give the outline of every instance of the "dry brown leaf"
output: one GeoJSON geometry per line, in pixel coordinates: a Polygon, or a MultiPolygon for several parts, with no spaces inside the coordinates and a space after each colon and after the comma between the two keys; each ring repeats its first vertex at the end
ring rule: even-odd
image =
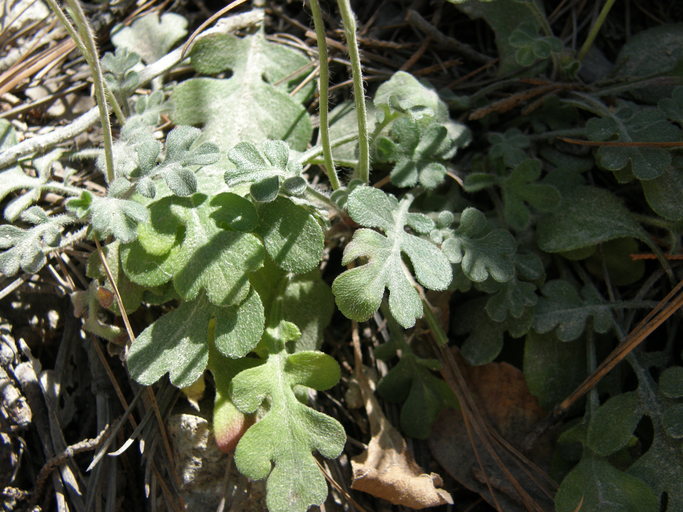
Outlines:
{"type": "MultiPolygon", "coordinates": [[[[477,443],[477,451],[483,465],[484,475],[477,461],[459,411],[450,409],[441,414],[434,427],[429,442],[432,454],[450,475],[464,486],[477,493],[495,507],[495,500],[506,512],[520,512],[526,510],[515,490],[481,443],[477,443]],[[496,493],[496,500],[491,495],[486,483],[487,478],[496,493]]],[[[535,397],[531,395],[520,370],[506,363],[492,363],[475,367],[466,366],[459,354],[455,353],[460,368],[482,412],[501,436],[513,446],[520,446],[527,433],[544,414],[535,397]]],[[[537,484],[544,479],[537,476],[531,478],[527,468],[522,469],[518,458],[504,449],[499,454],[502,461],[534,499],[545,510],[552,510],[552,500],[537,484]]],[[[538,462],[546,462],[551,452],[549,438],[543,438],[534,448],[533,458],[538,462]]]]}
{"type": "Polygon", "coordinates": [[[352,459],[353,481],[351,487],[388,501],[393,504],[418,509],[453,503],[451,495],[439,487],[442,483],[441,477],[434,473],[426,474],[409,453],[406,442],[398,431],[394,428],[383,414],[367,379],[361,377],[360,384],[370,424],[372,437],[367,450],[352,459]]]}

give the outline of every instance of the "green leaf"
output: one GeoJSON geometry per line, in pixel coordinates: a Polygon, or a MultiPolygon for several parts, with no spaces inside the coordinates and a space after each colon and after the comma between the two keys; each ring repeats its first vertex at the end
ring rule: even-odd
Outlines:
{"type": "Polygon", "coordinates": [[[562,482],[555,497],[556,512],[574,512],[578,510],[585,512],[659,512],[659,501],[651,487],[641,480],[619,470],[604,460],[592,455],[585,455],[580,462],[565,478],[562,482]]]}
{"type": "Polygon", "coordinates": [[[406,435],[418,439],[426,439],[430,436],[432,426],[440,412],[452,399],[448,385],[434,374],[433,370],[438,361],[420,358],[411,352],[403,353],[399,361],[380,381],[377,386],[377,393],[384,399],[394,403],[401,403],[400,423],[401,429],[406,435]]]}
{"type": "Polygon", "coordinates": [[[473,19],[481,18],[488,24],[495,34],[497,54],[500,60],[500,65],[498,71],[498,76],[506,76],[518,72],[520,67],[516,58],[516,49],[510,42],[510,35],[524,22],[531,22],[536,30],[540,30],[540,22],[537,14],[536,7],[527,2],[512,2],[508,0],[491,0],[487,1],[473,0],[448,0],[460,10],[473,19]]]}
{"type": "Polygon", "coordinates": [[[510,175],[502,179],[500,183],[504,205],[503,213],[506,221],[512,228],[521,231],[529,227],[531,217],[531,213],[527,204],[542,212],[549,212],[558,208],[561,203],[562,197],[555,187],[537,182],[541,174],[541,161],[529,159],[519,164],[511,171],[510,175]]]}
{"type": "Polygon", "coordinates": [[[540,405],[546,409],[550,409],[570,394],[581,382],[586,374],[585,347],[582,343],[566,343],[561,341],[552,333],[543,335],[530,331],[525,339],[523,370],[530,392],[539,399],[540,405]]]}
{"type": "Polygon", "coordinates": [[[683,86],[678,86],[673,91],[671,97],[661,99],[658,103],[658,107],[670,120],[674,121],[680,125],[683,124],[683,86]]]}
{"type": "Polygon", "coordinates": [[[278,195],[282,189],[288,193],[286,183],[303,182],[303,187],[299,186],[294,195],[302,195],[306,188],[306,181],[301,175],[302,169],[300,164],[294,160],[290,160],[290,151],[288,145],[282,141],[272,141],[268,140],[257,146],[249,142],[241,142],[228,152],[228,157],[234,163],[236,168],[226,171],[225,176],[226,184],[231,187],[241,183],[252,183],[251,190],[251,195],[257,202],[272,202],[278,195]]]}
{"type": "Polygon", "coordinates": [[[516,128],[512,128],[503,133],[490,133],[487,138],[490,144],[489,154],[491,158],[500,160],[508,167],[514,167],[520,164],[528,158],[527,151],[530,145],[530,141],[529,137],[516,128]]]}
{"type": "Polygon", "coordinates": [[[680,157],[674,157],[674,163],[665,169],[663,173],[657,178],[646,181],[641,181],[641,185],[647,202],[651,209],[657,214],[666,219],[673,221],[683,221],[683,208],[681,208],[680,199],[683,195],[683,173],[681,170],[681,164],[680,157]]]}
{"type": "MultiPolygon", "coordinates": [[[[585,127],[589,138],[596,141],[613,140],[621,142],[670,142],[680,140],[682,131],[666,119],[665,115],[658,109],[641,107],[627,102],[622,102],[619,109],[609,117],[589,119],[585,127]]],[[[672,158],[669,150],[661,148],[630,146],[600,146],[596,153],[596,161],[600,167],[612,171],[629,170],[638,180],[652,180],[662,175],[670,167],[672,158]]]]}
{"type": "Polygon", "coordinates": [[[296,275],[285,272],[274,265],[267,263],[263,268],[253,274],[250,278],[251,283],[258,292],[264,304],[266,310],[270,311],[276,300],[281,310],[282,319],[294,324],[299,328],[301,335],[298,339],[292,341],[287,347],[289,352],[295,352],[320,349],[323,339],[323,332],[331,320],[334,310],[334,299],[329,286],[323,280],[318,269],[303,275],[296,275]]]}
{"type": "Polygon", "coordinates": [[[211,199],[202,194],[196,194],[188,198],[170,198],[152,203],[149,208],[153,212],[150,224],[140,231],[141,239],[122,250],[122,259],[125,272],[133,281],[147,286],[162,284],[172,279],[175,289],[184,300],[194,300],[203,289],[211,303],[218,305],[233,305],[241,303],[246,297],[250,288],[248,275],[262,266],[264,255],[263,245],[254,235],[218,226],[214,215],[219,216],[222,204],[231,210],[231,215],[247,218],[255,217],[252,205],[235,194],[223,193],[211,199]],[[161,249],[168,248],[167,252],[157,251],[151,253],[145,248],[154,246],[156,236],[161,235],[161,249]],[[166,241],[173,240],[173,245],[169,245],[166,241]]]}
{"type": "Polygon", "coordinates": [[[57,217],[52,221],[48,221],[37,223],[32,227],[25,229],[12,225],[0,225],[0,273],[8,277],[16,274],[21,270],[27,273],[37,273],[47,262],[45,254],[49,250],[58,246],[60,241],[63,223],[59,221],[64,218],[57,217]]]}
{"type": "Polygon", "coordinates": [[[262,237],[265,248],[268,254],[279,267],[286,271],[303,274],[317,267],[321,261],[324,247],[324,234],[318,222],[306,208],[295,204],[287,198],[281,197],[272,202],[264,204],[259,207],[259,224],[257,232],[262,237]]]}
{"type": "Polygon", "coordinates": [[[511,280],[514,274],[514,255],[516,248],[516,242],[510,233],[503,229],[493,229],[482,212],[472,207],[465,209],[461,214],[459,227],[453,232],[453,236],[445,240],[442,246],[444,252],[451,263],[459,264],[464,274],[471,282],[482,282],[490,277],[498,282],[505,282],[511,280]]]}
{"type": "Polygon", "coordinates": [[[320,352],[301,352],[289,355],[282,353],[270,355],[264,364],[241,372],[233,378],[231,386],[231,398],[236,407],[244,413],[254,413],[264,402],[268,403],[267,412],[256,424],[250,427],[238,443],[235,453],[235,462],[239,470],[249,478],[257,480],[267,478],[267,507],[272,512],[305,512],[309,506],[322,504],[327,496],[326,482],[311,452],[316,451],[325,457],[332,458],[339,456],[345,443],[345,434],[343,428],[336,420],[302,404],[296,397],[293,388],[297,386],[305,386],[320,390],[326,389],[336,384],[340,375],[339,367],[334,359],[320,352]]]}
{"type": "Polygon", "coordinates": [[[630,213],[616,197],[607,190],[588,186],[581,186],[565,193],[561,205],[558,210],[539,219],[537,226],[538,245],[541,250],[551,253],[565,252],[582,248],[618,238],[632,237],[650,244],[647,235],[632,218],[630,213]]]}
{"type": "Polygon", "coordinates": [[[195,382],[207,367],[209,352],[209,336],[210,324],[215,323],[215,345],[223,355],[233,358],[243,357],[256,346],[263,332],[265,321],[263,307],[257,293],[252,292],[243,303],[235,307],[218,307],[213,305],[202,296],[193,301],[181,303],[178,308],[162,316],[143,331],[132,344],[127,357],[128,368],[131,375],[140,384],[151,385],[168,372],[170,379],[176,387],[186,387],[195,382]]]}
{"type": "Polygon", "coordinates": [[[111,39],[113,44],[118,48],[124,48],[139,55],[145,63],[149,64],[166,55],[176,42],[183,38],[187,33],[187,21],[182,15],[166,12],[159,17],[158,12],[152,12],[135,20],[130,26],[123,26],[119,25],[113,29],[111,39]]]}
{"type": "Polygon", "coordinates": [[[458,147],[457,140],[449,134],[448,129],[443,124],[435,122],[429,123],[419,123],[410,117],[403,117],[396,120],[392,125],[388,137],[380,137],[377,142],[378,161],[395,163],[391,172],[392,184],[401,187],[411,187],[417,184],[429,189],[434,188],[443,182],[446,172],[445,161],[453,157],[458,147]]]}
{"type": "Polygon", "coordinates": [[[339,308],[347,317],[359,321],[366,321],[380,306],[385,290],[389,289],[389,308],[399,324],[407,328],[413,326],[417,318],[422,316],[422,302],[409,277],[413,272],[418,282],[427,288],[435,290],[443,290],[449,285],[452,277],[451,268],[445,255],[433,243],[406,232],[406,227],[412,198],[408,196],[399,203],[394,197],[374,188],[363,186],[355,189],[349,196],[348,208],[351,218],[363,226],[380,229],[384,235],[370,229],[358,229],[344,251],[342,264],[346,265],[358,258],[367,258],[368,262],[344,272],[335,279],[332,288],[339,308]],[[412,272],[402,258],[402,252],[407,255],[412,265],[412,272]]]}
{"type": "Polygon", "coordinates": [[[462,303],[454,310],[452,323],[454,332],[459,335],[469,334],[461,346],[461,353],[468,363],[475,366],[490,363],[497,358],[503,347],[506,333],[515,338],[523,336],[530,330],[533,318],[532,311],[528,309],[524,311],[519,318],[508,317],[500,322],[493,320],[486,311],[485,306],[487,302],[486,298],[482,297],[462,303]]]}
{"type": "Polygon", "coordinates": [[[108,52],[102,57],[101,62],[105,80],[108,86],[113,93],[121,96],[126,99],[135,91],[139,84],[139,74],[132,69],[140,62],[140,57],[137,53],[131,52],[124,48],[117,48],[115,53],[108,52]]]}
{"type": "Polygon", "coordinates": [[[671,398],[683,398],[683,367],[679,366],[673,366],[664,370],[660,376],[659,381],[659,388],[661,393],[665,396],[671,398]]]}
{"type": "Polygon", "coordinates": [[[285,80],[309,63],[308,59],[293,49],[267,42],[262,33],[240,39],[224,34],[209,35],[197,42],[192,49],[192,63],[199,72],[214,73],[228,69],[233,72],[229,79],[195,78],[184,81],[174,88],[172,99],[174,106],[173,120],[178,124],[200,125],[204,127],[202,140],[214,143],[222,150],[228,150],[240,142],[251,142],[258,143],[269,139],[286,141],[292,148],[303,151],[310,140],[312,130],[309,117],[304,107],[287,93],[294,82],[285,80]],[[273,85],[283,80],[283,84],[279,86],[273,85]]]}
{"type": "Polygon", "coordinates": [[[603,456],[611,455],[627,445],[633,437],[633,433],[644,412],[640,406],[640,400],[637,392],[627,392],[613,397],[600,406],[591,417],[587,433],[587,446],[597,454],[603,456]]]}
{"type": "Polygon", "coordinates": [[[652,444],[645,454],[638,459],[628,470],[629,474],[639,478],[646,482],[656,491],[659,496],[666,494],[668,502],[668,511],[673,512],[683,509],[683,490],[680,484],[683,479],[683,446],[680,439],[673,439],[661,433],[656,431],[652,444]]]}
{"type": "Polygon", "coordinates": [[[581,291],[581,296],[573,285],[564,280],[554,280],[546,283],[542,288],[542,296],[539,300],[535,312],[534,329],[542,334],[555,330],[560,341],[573,341],[580,337],[586,328],[587,320],[592,319],[591,327],[596,332],[605,334],[612,326],[612,316],[609,307],[593,287],[586,285],[581,291]]]}
{"type": "Polygon", "coordinates": [[[66,208],[73,212],[81,219],[89,218],[93,229],[103,237],[112,235],[123,243],[131,243],[137,236],[137,224],[147,221],[149,214],[144,206],[134,201],[112,197],[103,197],[95,196],[84,190],[79,198],[67,201],[66,208]]]}
{"type": "Polygon", "coordinates": [[[448,109],[435,90],[421,82],[409,73],[402,71],[398,71],[388,80],[383,82],[378,88],[373,99],[374,106],[381,111],[396,111],[409,114],[414,119],[429,117],[437,121],[448,121],[448,109]]]}
{"type": "Polygon", "coordinates": [[[539,35],[539,28],[536,20],[528,20],[523,22],[509,34],[508,41],[511,47],[516,48],[515,55],[515,59],[520,66],[526,67],[531,66],[537,59],[546,59],[550,56],[552,52],[560,52],[562,49],[562,44],[560,40],[551,36],[543,36],[539,35]]]}
{"type": "MultiPolygon", "coordinates": [[[[628,80],[632,80],[637,77],[647,77],[654,74],[658,75],[675,74],[677,67],[680,63],[680,56],[683,49],[683,31],[680,24],[658,24],[632,36],[621,48],[614,67],[619,77],[628,80]]],[[[648,103],[656,103],[659,99],[670,96],[677,82],[673,80],[664,80],[658,83],[651,83],[630,92],[636,97],[648,103]]]]}

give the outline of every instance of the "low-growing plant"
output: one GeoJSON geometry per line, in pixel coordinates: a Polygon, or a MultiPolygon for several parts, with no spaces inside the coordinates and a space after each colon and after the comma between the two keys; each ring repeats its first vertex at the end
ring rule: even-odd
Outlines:
{"type": "MultiPolygon", "coordinates": [[[[352,56],[355,103],[340,104],[319,126],[321,144],[311,146],[314,122],[307,106],[315,87],[305,77],[314,64],[305,54],[267,40],[263,28],[245,37],[216,33],[195,40],[187,55],[198,76],[177,82],[155,80],[156,91],[147,97],[136,92],[141,84],[140,57],[148,64],[164,56],[185,33],[185,24],[174,17],[142,18],[113,38],[117,50],[102,57],[102,93],[126,116],[115,141],[94,157],[107,185],[102,196],[51,174],[52,163],[67,156],[61,149],[31,160],[36,175],[25,173],[26,163],[14,163],[0,174],[0,199],[8,198],[0,231],[0,273],[39,272],[51,254],[86,236],[104,244],[87,269],[96,284],[75,298],[90,308],[84,327],[109,341],[126,337],[120,328],[99,323],[95,309],[105,307],[122,316],[149,304],[164,305],[162,314],[131,339],[125,358],[131,377],[140,384],[152,385],[166,376],[179,388],[189,388],[210,371],[216,386],[213,429],[220,448],[233,452],[237,468],[249,478],[266,480],[268,508],[273,512],[303,511],[326,500],[328,489],[314,455],[337,458],[346,444],[343,425],[310,404],[311,390],[330,390],[340,380],[340,365],[323,350],[323,334],[336,308],[348,319],[361,322],[380,317],[386,319],[391,339],[376,349],[377,358],[398,361],[378,383],[379,396],[401,405],[400,425],[406,435],[425,439],[442,408],[458,406],[452,391],[437,373],[443,363],[422,353],[405,334],[432,311],[428,291],[453,293],[451,331],[466,360],[476,366],[496,360],[506,346],[523,345],[523,368],[530,389],[549,410],[596,368],[598,354],[615,347],[631,328],[633,308],[652,307],[654,280],[643,284],[644,264],[629,257],[647,248],[660,262],[662,280],[681,274],[665,257],[679,252],[683,211],[683,177],[675,143],[681,135],[683,89],[672,89],[650,105],[625,96],[610,105],[596,84],[594,90],[549,96],[531,115],[512,121],[505,117],[468,126],[454,119],[443,94],[406,72],[396,72],[365,101],[349,2],[339,0],[352,56]],[[337,246],[343,250],[339,275],[321,274],[320,265],[337,246]],[[166,36],[141,56],[132,52],[146,29],[166,36]],[[53,214],[37,204],[46,191],[64,196],[64,210],[53,214]],[[595,151],[571,152],[570,142],[556,142],[567,133],[595,151]],[[156,129],[164,111],[176,126],[163,136],[156,129]],[[353,180],[339,179],[337,164],[353,168],[353,180]],[[121,302],[95,300],[105,288],[121,302]],[[317,183],[316,165],[334,190],[317,183]],[[587,367],[572,365],[587,358],[587,367]]],[[[558,451],[556,510],[683,510],[683,413],[683,377],[673,329],[657,357],[633,353],[627,358],[636,389],[623,382],[590,393],[584,409],[561,435],[557,446],[581,449],[558,451]],[[644,416],[651,420],[651,432],[639,427],[644,416]]],[[[537,2],[470,2],[453,2],[471,17],[482,18],[494,28],[504,70],[542,76],[549,70],[572,78],[577,62],[553,33],[537,2]],[[518,22],[514,27],[500,18],[499,10],[518,22]]],[[[498,115],[488,95],[476,93],[456,104],[498,115]]],[[[16,145],[13,127],[0,121],[0,150],[16,145]]],[[[85,21],[74,15],[74,31],[87,41],[85,21]]],[[[320,84],[321,105],[327,105],[327,84],[320,84]]]]}

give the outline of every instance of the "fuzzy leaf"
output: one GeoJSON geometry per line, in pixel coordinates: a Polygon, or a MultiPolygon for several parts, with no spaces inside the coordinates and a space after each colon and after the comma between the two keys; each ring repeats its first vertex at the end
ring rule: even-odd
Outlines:
{"type": "Polygon", "coordinates": [[[210,143],[194,144],[201,135],[201,130],[188,126],[176,126],[168,135],[166,139],[166,154],[162,161],[157,164],[157,160],[161,147],[157,140],[145,138],[133,146],[137,155],[138,169],[132,172],[131,176],[140,176],[144,178],[138,183],[137,190],[147,197],[154,197],[156,192],[154,184],[151,180],[156,177],[163,177],[170,190],[177,195],[183,197],[193,194],[197,189],[197,182],[194,172],[199,167],[216,162],[219,157],[218,147],[210,143]]]}
{"type": "Polygon", "coordinates": [[[564,252],[582,248],[618,238],[632,237],[650,243],[647,236],[640,226],[633,220],[629,212],[617,198],[607,190],[586,186],[581,186],[564,193],[562,204],[557,211],[539,219],[537,232],[539,248],[546,252],[553,253],[564,252]]]}
{"type": "Polygon", "coordinates": [[[299,163],[290,159],[290,151],[288,145],[284,142],[279,140],[275,141],[268,140],[257,146],[249,142],[241,142],[228,152],[228,157],[234,163],[236,168],[226,171],[225,176],[226,184],[231,187],[241,183],[252,183],[251,190],[251,196],[258,202],[269,202],[274,200],[283,188],[285,192],[290,192],[285,185],[289,183],[291,187],[295,180],[303,181],[303,189],[297,188],[298,196],[304,192],[306,185],[305,179],[301,177],[302,168],[299,163]]]}
{"type": "MultiPolygon", "coordinates": [[[[682,132],[679,128],[667,120],[665,115],[658,109],[637,106],[623,101],[619,109],[610,117],[590,119],[585,126],[589,139],[598,141],[613,140],[624,142],[668,142],[680,140],[682,132]]],[[[670,167],[672,158],[669,150],[661,148],[629,146],[600,146],[596,153],[596,161],[602,168],[612,171],[619,171],[626,168],[639,180],[652,180],[662,175],[670,167]]]]}
{"type": "Polygon", "coordinates": [[[257,480],[267,478],[267,505],[270,512],[305,512],[309,506],[322,504],[327,496],[327,486],[312,454],[315,450],[325,457],[332,458],[339,456],[345,443],[345,434],[342,426],[335,420],[301,403],[293,391],[293,386],[305,386],[320,390],[326,389],[336,384],[340,375],[339,367],[334,359],[320,352],[301,352],[289,355],[281,352],[269,356],[264,364],[241,372],[233,378],[230,392],[233,403],[242,413],[254,413],[266,400],[269,405],[266,413],[256,424],[250,427],[238,443],[235,453],[235,462],[239,470],[247,477],[257,480]]]}
{"type": "Polygon", "coordinates": [[[535,21],[525,21],[511,32],[508,39],[509,44],[516,49],[515,58],[519,65],[525,67],[531,66],[537,59],[546,59],[550,56],[552,52],[560,52],[562,49],[562,44],[560,40],[554,37],[548,36],[540,36],[537,25],[535,21]]]}
{"type": "Polygon", "coordinates": [[[114,94],[118,94],[126,98],[132,94],[139,84],[139,74],[132,69],[140,62],[140,57],[137,53],[131,52],[124,48],[117,48],[115,53],[108,52],[102,57],[101,62],[105,80],[110,89],[114,94]]]}
{"type": "Polygon", "coordinates": [[[257,293],[252,292],[241,305],[233,307],[216,307],[203,296],[193,301],[181,303],[179,307],[161,317],[144,330],[132,344],[127,357],[128,368],[131,375],[140,384],[151,385],[168,372],[170,380],[177,387],[187,387],[199,378],[207,366],[209,350],[208,340],[210,323],[215,322],[215,345],[223,355],[234,358],[243,357],[256,346],[263,332],[265,320],[263,306],[257,293]]]}
{"type": "Polygon", "coordinates": [[[579,509],[583,512],[659,512],[659,501],[651,487],[641,480],[617,469],[604,460],[592,455],[585,455],[581,461],[565,478],[562,482],[555,498],[556,512],[574,512],[579,509]]]}
{"type": "Polygon", "coordinates": [[[317,267],[321,260],[324,247],[324,234],[319,224],[310,212],[305,208],[295,204],[287,198],[281,197],[271,202],[261,205],[259,209],[259,225],[256,232],[262,237],[266,251],[276,264],[285,271],[301,274],[305,273],[317,267]]]}
{"type": "Polygon", "coordinates": [[[174,107],[173,120],[179,124],[200,125],[204,127],[202,140],[214,143],[222,150],[228,150],[240,142],[261,142],[269,139],[286,141],[293,149],[304,150],[311,137],[312,127],[305,108],[289,95],[288,90],[294,85],[290,79],[280,86],[273,86],[310,62],[303,55],[286,47],[267,42],[261,33],[241,39],[228,35],[217,34],[207,36],[196,43],[192,50],[192,63],[199,72],[214,73],[228,69],[233,72],[229,79],[195,78],[187,80],[175,87],[171,97],[174,107]]]}
{"type": "Polygon", "coordinates": [[[279,301],[278,306],[281,310],[282,319],[296,325],[300,331],[301,335],[298,339],[292,341],[287,347],[289,352],[295,352],[320,349],[323,339],[323,331],[330,322],[334,309],[334,300],[330,288],[322,279],[319,271],[315,270],[304,275],[295,275],[284,271],[272,264],[266,264],[263,268],[253,274],[250,279],[254,287],[258,292],[267,311],[274,306],[274,301],[279,301]]]}
{"type": "Polygon", "coordinates": [[[402,252],[410,259],[416,280],[428,289],[443,290],[450,284],[452,275],[450,265],[444,254],[432,243],[405,231],[412,199],[409,195],[399,203],[394,197],[374,188],[362,186],[355,189],[350,195],[348,201],[349,215],[362,226],[381,229],[384,235],[370,229],[360,229],[355,232],[352,240],[345,248],[342,263],[346,265],[358,258],[367,258],[367,263],[346,271],[336,278],[332,287],[339,308],[347,317],[359,321],[366,321],[379,308],[386,288],[389,292],[389,308],[399,324],[407,328],[413,326],[417,318],[422,316],[422,303],[410,277],[411,272],[402,258],[402,252]]]}
{"type": "Polygon", "coordinates": [[[95,196],[87,191],[83,191],[78,199],[72,199],[67,202],[67,208],[75,213],[81,218],[89,218],[93,229],[103,237],[111,235],[123,243],[129,243],[136,239],[138,224],[146,221],[149,216],[147,209],[142,205],[134,201],[112,197],[103,197],[95,196]]]}
{"type": "Polygon", "coordinates": [[[401,403],[400,423],[401,429],[406,435],[418,439],[428,439],[433,424],[441,410],[453,399],[448,385],[433,373],[433,368],[439,364],[437,360],[430,360],[421,358],[410,352],[402,353],[400,360],[380,381],[377,386],[377,392],[384,399],[394,403],[401,403]]]}
{"type": "Polygon", "coordinates": [[[524,310],[522,315],[518,318],[509,317],[500,322],[494,321],[485,309],[486,298],[477,298],[461,304],[454,312],[453,319],[453,328],[455,333],[460,335],[469,334],[461,346],[461,355],[472,365],[482,365],[495,361],[503,347],[506,333],[515,338],[521,337],[531,329],[533,317],[530,309],[524,310]]]}
{"type": "Polygon", "coordinates": [[[518,165],[528,158],[526,150],[530,145],[530,139],[517,128],[512,128],[503,133],[492,133],[488,135],[488,140],[490,144],[489,154],[491,158],[500,160],[508,167],[513,167],[518,165]]]}
{"type": "Polygon", "coordinates": [[[669,167],[658,177],[652,180],[645,181],[641,181],[641,185],[648,204],[655,213],[666,219],[673,221],[683,221],[683,208],[681,208],[680,199],[683,195],[683,173],[681,170],[681,165],[680,156],[675,156],[673,165],[669,167]]]}
{"type": "Polygon", "coordinates": [[[673,366],[664,370],[660,376],[659,385],[660,390],[663,395],[670,398],[683,398],[683,367],[679,366],[673,366]]]}
{"type": "Polygon", "coordinates": [[[587,446],[597,454],[603,456],[611,455],[625,446],[632,439],[634,431],[643,414],[637,392],[627,392],[613,397],[600,406],[590,419],[587,434],[587,446]]]}
{"type": "Polygon", "coordinates": [[[153,12],[137,19],[131,25],[126,27],[118,26],[113,29],[111,39],[113,44],[118,48],[124,48],[139,55],[145,63],[149,64],[166,55],[173,45],[187,34],[187,21],[183,16],[173,13],[164,13],[160,18],[158,12],[153,12]]]}
{"type": "Polygon", "coordinates": [[[514,253],[516,249],[516,242],[510,233],[503,229],[492,229],[484,214],[475,208],[467,208],[462,212],[459,227],[453,232],[453,236],[446,239],[443,244],[443,250],[451,263],[459,264],[465,276],[473,282],[484,282],[489,276],[498,282],[505,282],[511,280],[514,274],[514,253]]]}
{"type": "Polygon", "coordinates": [[[45,252],[59,244],[62,228],[59,217],[52,222],[48,221],[37,223],[32,228],[23,229],[13,225],[0,225],[0,273],[6,276],[12,276],[21,270],[27,273],[36,273],[46,264],[45,252]]]}
{"type": "Polygon", "coordinates": [[[445,161],[453,157],[457,148],[457,142],[448,132],[447,128],[442,124],[434,122],[428,124],[420,123],[410,117],[403,117],[398,119],[393,123],[388,137],[380,137],[377,142],[378,161],[395,163],[391,173],[392,183],[400,187],[412,187],[418,183],[428,189],[437,187],[443,180],[446,173],[445,161]]]}
{"type": "Polygon", "coordinates": [[[507,177],[503,178],[500,183],[504,205],[503,213],[506,221],[513,228],[519,231],[526,229],[530,225],[531,213],[527,204],[539,211],[544,212],[554,211],[561,203],[562,197],[555,187],[537,182],[541,174],[541,164],[539,160],[528,159],[516,166],[507,177]]]}
{"type": "Polygon", "coordinates": [[[554,333],[542,335],[530,330],[525,339],[523,370],[530,392],[537,397],[541,406],[548,410],[565,398],[579,385],[585,376],[586,363],[585,358],[585,346],[580,343],[566,343],[558,340],[554,333]]]}
{"type": "Polygon", "coordinates": [[[150,204],[151,221],[140,230],[139,240],[122,249],[122,259],[125,272],[133,281],[146,286],[156,286],[172,280],[176,290],[184,300],[193,300],[204,289],[210,302],[217,305],[233,305],[241,303],[246,297],[250,288],[248,275],[262,266],[264,255],[263,245],[254,235],[230,229],[222,229],[214,216],[220,218],[222,206],[229,209],[232,217],[247,218],[256,216],[252,205],[241,197],[228,193],[222,193],[210,200],[204,194],[196,194],[188,198],[169,197],[150,204]],[[155,247],[161,241],[161,247],[155,247]]]}
{"type": "Polygon", "coordinates": [[[554,280],[546,283],[542,289],[542,295],[535,310],[534,329],[541,334],[557,329],[558,338],[563,341],[572,341],[580,337],[586,328],[587,321],[592,318],[592,329],[599,333],[606,333],[612,326],[612,317],[609,307],[598,294],[593,287],[585,286],[581,291],[581,297],[574,286],[563,280],[554,280]]]}
{"type": "Polygon", "coordinates": [[[448,109],[435,90],[425,85],[407,72],[400,71],[393,74],[389,80],[385,81],[378,87],[373,100],[374,105],[378,110],[397,111],[410,114],[412,118],[419,119],[426,117],[433,118],[437,121],[448,121],[448,109]]]}

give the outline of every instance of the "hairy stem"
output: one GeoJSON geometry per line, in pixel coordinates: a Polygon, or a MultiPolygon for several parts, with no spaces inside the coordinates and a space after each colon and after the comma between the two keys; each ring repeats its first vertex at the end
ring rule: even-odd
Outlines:
{"type": "Polygon", "coordinates": [[[108,183],[114,180],[113,147],[113,138],[109,116],[109,112],[104,81],[93,34],[78,0],[67,0],[75,25],[71,23],[62,9],[55,0],[48,0],[49,6],[60,20],[83,54],[91,70],[93,78],[96,99],[103,131],[105,156],[106,175],[108,183]]]}
{"type": "Polygon", "coordinates": [[[365,183],[369,183],[369,138],[367,128],[366,112],[361,64],[356,34],[356,22],[355,17],[350,5],[350,0],[337,0],[338,5],[342,19],[352,71],[353,89],[355,105],[357,116],[359,144],[359,158],[358,165],[356,169],[356,176],[365,183]]]}
{"type": "Polygon", "coordinates": [[[607,0],[603,6],[597,18],[592,26],[586,39],[581,47],[577,57],[580,62],[582,61],[590,49],[601,28],[604,23],[607,16],[615,2],[615,0],[607,0]]]}
{"type": "Polygon", "coordinates": [[[319,128],[324,160],[324,165],[333,190],[338,189],[341,185],[334,164],[330,142],[329,123],[328,115],[329,107],[329,74],[328,57],[325,28],[318,0],[310,0],[311,13],[312,13],[317,42],[319,59],[319,78],[318,82],[319,94],[319,116],[320,126],[319,128]]]}

